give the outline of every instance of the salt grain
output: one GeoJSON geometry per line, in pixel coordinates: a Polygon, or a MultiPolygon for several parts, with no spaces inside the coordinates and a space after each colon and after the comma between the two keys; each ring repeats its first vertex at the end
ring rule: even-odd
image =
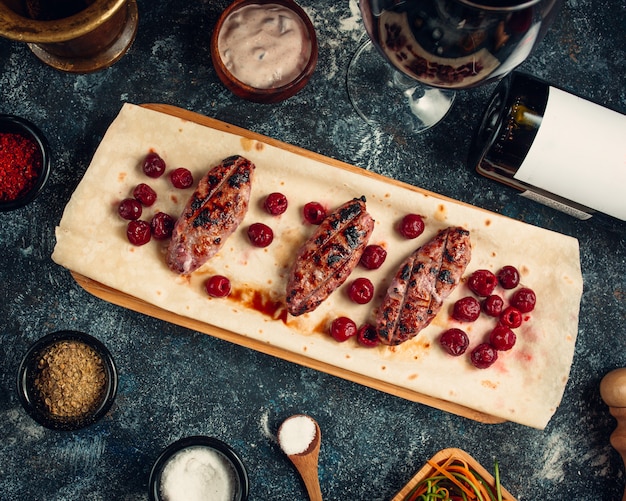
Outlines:
{"type": "Polygon", "coordinates": [[[278,439],[281,448],[285,454],[289,455],[300,454],[305,452],[313,441],[316,434],[316,428],[315,421],[307,415],[296,415],[284,421],[279,430],[278,439]]]}

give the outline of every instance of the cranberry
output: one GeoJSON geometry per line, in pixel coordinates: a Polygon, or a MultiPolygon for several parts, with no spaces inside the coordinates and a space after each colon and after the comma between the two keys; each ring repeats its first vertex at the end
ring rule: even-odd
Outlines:
{"type": "Polygon", "coordinates": [[[501,268],[497,274],[497,278],[501,286],[506,289],[511,289],[516,288],[520,281],[520,275],[518,270],[513,266],[508,265],[501,268]]]}
{"type": "Polygon", "coordinates": [[[387,255],[387,251],[383,247],[379,245],[367,245],[360,259],[360,264],[367,269],[373,270],[381,267],[385,260],[387,255]]]}
{"type": "Polygon", "coordinates": [[[227,277],[220,275],[215,275],[210,277],[205,281],[204,286],[206,291],[209,296],[219,298],[229,295],[231,289],[231,285],[230,281],[227,277]]]}
{"type": "Polygon", "coordinates": [[[143,172],[148,176],[154,178],[158,178],[165,172],[166,168],[166,163],[158,154],[154,152],[149,152],[146,156],[143,162],[143,172]]]}
{"type": "Polygon", "coordinates": [[[457,301],[454,305],[452,317],[455,319],[462,322],[473,322],[478,319],[481,309],[480,303],[474,297],[468,296],[457,301]]]}
{"type": "Polygon", "coordinates": [[[516,308],[512,306],[509,306],[501,313],[500,318],[500,323],[505,326],[513,329],[519,327],[522,323],[522,315],[520,311],[516,308]]]}
{"type": "Polygon", "coordinates": [[[161,212],[157,212],[153,217],[150,223],[152,235],[156,240],[163,240],[171,237],[174,226],[176,221],[173,217],[166,213],[161,212]]]}
{"type": "Polygon", "coordinates": [[[268,246],[272,243],[274,235],[273,234],[273,230],[268,226],[262,223],[252,223],[248,228],[247,233],[250,241],[255,247],[259,247],[263,248],[268,246]]]}
{"type": "Polygon", "coordinates": [[[303,212],[304,218],[308,223],[318,225],[325,219],[327,213],[325,208],[318,202],[310,202],[304,205],[303,212]]]}
{"type": "Polygon", "coordinates": [[[354,302],[358,304],[364,304],[368,303],[372,299],[374,292],[374,286],[370,280],[363,277],[361,277],[354,280],[350,285],[348,289],[348,295],[350,299],[354,302]]]}
{"type": "Polygon", "coordinates": [[[357,331],[357,341],[362,345],[368,347],[373,347],[377,346],[380,342],[376,329],[373,325],[369,324],[363,324],[357,331]]]}
{"type": "Polygon", "coordinates": [[[143,245],[149,242],[151,237],[151,230],[150,225],[148,222],[141,220],[133,220],[128,223],[127,230],[127,237],[130,243],[134,245],[139,246],[143,245]]]}
{"type": "Polygon", "coordinates": [[[140,218],[142,214],[142,207],[139,201],[133,198],[128,198],[121,201],[118,207],[118,213],[123,219],[130,220],[136,220],[140,218]]]}
{"type": "Polygon", "coordinates": [[[192,186],[194,181],[192,173],[186,168],[181,167],[176,169],[170,173],[170,180],[173,186],[179,189],[184,189],[188,188],[192,186]]]}
{"type": "Polygon", "coordinates": [[[343,342],[353,336],[357,334],[357,327],[354,321],[346,317],[337,317],[332,323],[330,329],[330,334],[335,340],[339,342],[343,342]]]}
{"type": "Polygon", "coordinates": [[[288,201],[286,196],[281,193],[275,192],[270,194],[265,198],[264,206],[267,212],[272,215],[278,215],[282,214],[287,210],[288,206],[288,201]]]}
{"type": "Polygon", "coordinates": [[[467,335],[463,330],[456,328],[452,328],[447,330],[440,336],[439,341],[440,345],[446,350],[446,352],[453,356],[459,356],[464,353],[469,345],[469,339],[467,335]]]}
{"type": "Polygon", "coordinates": [[[486,297],[492,294],[497,284],[497,278],[490,270],[480,269],[472,273],[468,280],[468,286],[472,292],[481,297],[486,297]]]}
{"type": "Polygon", "coordinates": [[[485,369],[489,367],[497,360],[498,356],[497,350],[489,343],[482,343],[473,349],[470,356],[472,364],[476,367],[480,369],[485,369]]]}
{"type": "Polygon", "coordinates": [[[407,239],[412,239],[416,238],[422,234],[425,228],[424,222],[422,216],[415,214],[406,214],[400,222],[398,230],[401,235],[407,239]]]}
{"type": "Polygon", "coordinates": [[[521,313],[527,313],[531,311],[535,308],[536,302],[536,296],[533,290],[526,288],[521,288],[515,292],[511,300],[511,304],[518,309],[521,313]]]}
{"type": "Polygon", "coordinates": [[[502,298],[498,295],[490,295],[483,301],[482,306],[483,311],[488,315],[494,317],[499,317],[502,312],[504,306],[504,302],[502,298]]]}
{"type": "Polygon", "coordinates": [[[157,197],[157,193],[148,185],[144,183],[139,183],[133,191],[133,197],[140,202],[143,206],[149,206],[153,205],[157,197]]]}
{"type": "Polygon", "coordinates": [[[502,351],[506,351],[511,349],[515,345],[516,339],[516,335],[511,329],[503,325],[499,325],[494,328],[490,334],[489,341],[492,346],[497,350],[502,351]]]}

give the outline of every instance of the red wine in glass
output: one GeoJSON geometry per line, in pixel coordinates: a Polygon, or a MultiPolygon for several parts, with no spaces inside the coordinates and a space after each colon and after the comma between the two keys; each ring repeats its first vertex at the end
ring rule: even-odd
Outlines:
{"type": "Polygon", "coordinates": [[[390,128],[404,127],[416,132],[426,130],[441,121],[451,107],[456,90],[470,88],[500,79],[524,61],[542,39],[560,5],[561,0],[360,0],[359,5],[369,41],[361,46],[351,62],[348,73],[348,90],[351,101],[361,116],[367,121],[381,125],[390,124],[390,128]]]}

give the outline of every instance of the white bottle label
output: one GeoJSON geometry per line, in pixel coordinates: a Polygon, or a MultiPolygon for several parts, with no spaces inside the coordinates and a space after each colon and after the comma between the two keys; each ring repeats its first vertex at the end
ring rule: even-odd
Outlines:
{"type": "Polygon", "coordinates": [[[600,106],[550,86],[547,106],[537,135],[529,152],[514,178],[552,193],[622,220],[626,220],[626,116],[600,106]]]}

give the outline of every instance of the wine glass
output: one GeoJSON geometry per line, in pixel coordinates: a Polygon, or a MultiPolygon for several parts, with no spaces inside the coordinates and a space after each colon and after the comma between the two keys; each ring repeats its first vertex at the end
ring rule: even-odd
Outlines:
{"type": "Polygon", "coordinates": [[[368,39],[360,46],[350,63],[347,76],[348,95],[357,112],[367,122],[380,125],[390,131],[401,130],[421,132],[439,123],[445,116],[452,105],[457,90],[470,88],[500,79],[524,61],[544,36],[563,0],[358,0],[368,39]]]}

